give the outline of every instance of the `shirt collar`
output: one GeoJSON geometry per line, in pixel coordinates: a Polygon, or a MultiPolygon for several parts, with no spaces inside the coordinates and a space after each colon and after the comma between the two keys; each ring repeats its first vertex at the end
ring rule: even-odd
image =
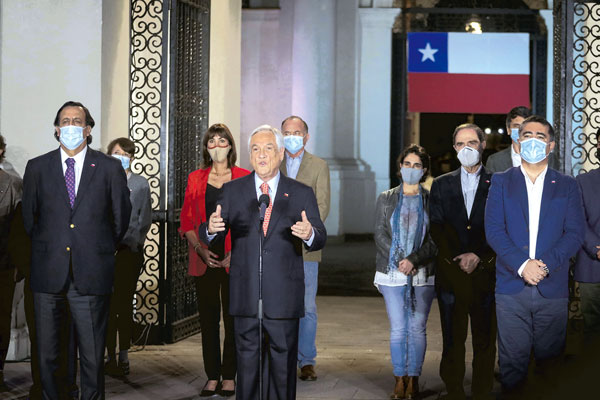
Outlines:
{"type": "MultiPolygon", "coordinates": [[[[548,165],[546,165],[546,166],[542,172],[540,173],[536,179],[536,183],[543,182],[545,178],[545,176],[548,170],[548,165]]],[[[519,167],[527,182],[534,184],[529,177],[529,176],[525,170],[524,169],[523,165],[522,165],[519,167]]]]}
{"type": "Polygon", "coordinates": [[[65,164],[65,161],[69,158],[73,158],[75,161],[75,165],[78,166],[82,166],[87,152],[88,146],[86,145],[79,153],[72,157],[69,156],[62,147],[63,146],[60,147],[61,161],[62,164],[65,164]]]}
{"type": "Polygon", "coordinates": [[[294,157],[289,156],[287,152],[286,153],[286,159],[290,161],[290,163],[293,159],[294,161],[297,160],[301,162],[302,159],[304,154],[305,154],[305,149],[303,148],[301,153],[296,157],[292,158],[294,157]]]}
{"type": "Polygon", "coordinates": [[[482,162],[479,166],[479,168],[473,173],[471,173],[467,172],[464,166],[461,166],[461,176],[469,177],[470,176],[479,176],[482,170],[483,163],[482,165],[482,162]]]}
{"type": "MultiPolygon", "coordinates": [[[[280,180],[280,172],[278,171],[276,176],[274,177],[270,180],[266,182],[269,186],[271,197],[273,198],[277,190],[278,184],[280,180]]],[[[262,191],[260,187],[262,185],[263,181],[255,172],[254,176],[255,182],[255,186],[257,193],[262,193],[262,191]]]]}

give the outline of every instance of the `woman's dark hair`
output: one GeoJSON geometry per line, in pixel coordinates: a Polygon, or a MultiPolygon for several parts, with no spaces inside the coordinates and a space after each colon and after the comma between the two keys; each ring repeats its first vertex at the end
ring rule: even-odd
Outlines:
{"type": "Polygon", "coordinates": [[[116,145],[119,145],[123,151],[131,155],[132,156],[134,156],[135,152],[135,143],[131,140],[127,138],[123,137],[115,139],[114,140],[110,142],[107,148],[107,155],[111,155],[113,150],[116,145]]]}
{"type": "MultiPolygon", "coordinates": [[[[69,107],[80,107],[83,109],[85,116],[85,124],[91,128],[95,127],[95,122],[90,113],[88,109],[82,103],[73,101],[68,101],[60,107],[55,117],[54,124],[55,128],[60,126],[60,114],[64,108],[69,107]]],[[[87,143],[89,146],[92,142],[92,135],[90,134],[87,138],[87,143]]],[[[60,142],[59,136],[55,130],[54,135],[56,140],[60,142]]]]}
{"type": "Polygon", "coordinates": [[[207,168],[212,166],[212,160],[207,148],[207,144],[209,140],[216,136],[227,139],[231,147],[227,157],[228,164],[228,168],[232,168],[235,164],[237,157],[235,143],[232,135],[228,127],[225,124],[217,123],[210,126],[204,134],[202,142],[202,168],[207,168]]]}
{"type": "Polygon", "coordinates": [[[424,147],[420,146],[416,144],[410,144],[401,152],[397,159],[397,166],[398,170],[397,172],[397,176],[401,177],[400,170],[405,158],[410,154],[415,154],[420,158],[422,166],[425,171],[420,181],[420,182],[424,182],[430,174],[430,157],[427,153],[424,147]]]}

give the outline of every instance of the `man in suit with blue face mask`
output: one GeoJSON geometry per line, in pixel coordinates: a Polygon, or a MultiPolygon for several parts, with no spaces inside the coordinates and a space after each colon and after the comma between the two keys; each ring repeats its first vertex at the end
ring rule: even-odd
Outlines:
{"type": "Polygon", "coordinates": [[[87,108],[80,103],[69,101],[58,110],[54,122],[55,136],[60,143],[59,148],[28,161],[23,181],[22,213],[24,227],[31,240],[31,274],[30,283],[33,293],[35,321],[37,332],[37,348],[44,399],[57,399],[64,388],[55,375],[58,365],[61,332],[68,323],[67,315],[70,310],[80,356],[81,386],[81,399],[104,399],[103,357],[110,296],[113,286],[115,248],[127,230],[131,209],[125,173],[118,160],[88,147],[94,122],[87,108]]]}
{"type": "Polygon", "coordinates": [[[522,160],[521,166],[493,175],[484,217],[487,241],[497,254],[496,269],[496,309],[498,324],[499,363],[503,390],[507,395],[523,396],[532,347],[537,365],[543,371],[546,378],[564,348],[568,313],[568,282],[569,258],[575,254],[583,242],[585,222],[580,190],[574,178],[562,174],[548,167],[548,156],[555,146],[553,128],[544,118],[534,115],[524,120],[519,131],[519,150],[522,160]]]}

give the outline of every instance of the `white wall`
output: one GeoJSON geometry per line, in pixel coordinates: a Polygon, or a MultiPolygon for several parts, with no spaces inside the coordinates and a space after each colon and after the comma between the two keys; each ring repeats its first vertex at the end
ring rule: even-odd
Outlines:
{"type": "Polygon", "coordinates": [[[2,0],[0,22],[1,85],[0,92],[0,130],[7,141],[7,158],[22,175],[27,160],[57,148],[58,144],[53,137],[53,121],[57,110],[67,100],[80,101],[88,107],[97,124],[92,133],[95,139],[92,147],[99,148],[101,141],[101,61],[102,5],[100,0],[2,0]]]}
{"type": "Polygon", "coordinates": [[[101,97],[102,147],[105,151],[109,142],[116,138],[129,136],[129,86],[130,48],[129,44],[130,28],[130,2],[124,1],[102,1],[102,46],[101,97]]]}
{"type": "Polygon", "coordinates": [[[240,147],[240,133],[241,121],[240,117],[241,87],[241,24],[242,15],[241,0],[220,0],[211,2],[211,18],[209,87],[209,109],[208,126],[218,122],[226,124],[230,129],[238,147],[238,155],[245,152],[240,147]]]}

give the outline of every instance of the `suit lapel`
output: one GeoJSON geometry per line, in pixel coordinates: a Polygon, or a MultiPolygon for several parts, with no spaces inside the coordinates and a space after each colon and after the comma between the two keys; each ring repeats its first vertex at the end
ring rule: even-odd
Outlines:
{"type": "Polygon", "coordinates": [[[520,168],[513,168],[509,170],[510,177],[508,187],[510,191],[514,194],[513,196],[518,202],[522,211],[525,220],[528,226],[529,224],[529,219],[528,200],[527,187],[526,183],[525,178],[520,168]]]}
{"type": "Polygon", "coordinates": [[[468,221],[467,211],[466,208],[462,189],[461,174],[461,167],[460,167],[452,173],[453,179],[451,183],[450,188],[452,195],[460,205],[457,206],[461,210],[460,213],[461,217],[465,222],[468,221]]]}
{"type": "MultiPolygon", "coordinates": [[[[288,206],[289,199],[288,190],[288,180],[291,179],[280,174],[280,178],[272,209],[271,216],[267,233],[266,238],[268,238],[271,234],[280,217],[286,213],[288,206]]],[[[300,218],[300,215],[297,217],[300,218]]]]}
{"type": "Polygon", "coordinates": [[[545,178],[544,183],[540,212],[539,220],[541,225],[545,215],[548,211],[554,197],[554,192],[557,185],[557,179],[558,177],[551,168],[548,168],[545,178]]]}
{"type": "Polygon", "coordinates": [[[11,181],[7,173],[4,171],[0,169],[0,175],[6,175],[3,180],[0,184],[0,205],[3,204],[3,200],[4,198],[7,194],[9,189],[10,181],[11,181]]]}
{"type": "Polygon", "coordinates": [[[298,172],[296,178],[298,181],[306,173],[310,170],[311,156],[305,149],[304,154],[301,163],[299,167],[298,172]]]}
{"type": "Polygon", "coordinates": [[[77,194],[73,208],[73,212],[75,212],[78,206],[87,192],[87,188],[92,180],[92,178],[98,166],[96,166],[97,158],[96,154],[92,149],[88,148],[84,159],[82,173],[80,182],[77,190],[77,194]]]}
{"type": "Polygon", "coordinates": [[[484,166],[482,169],[479,180],[473,204],[470,219],[475,215],[479,215],[480,208],[484,206],[490,184],[490,180],[491,174],[486,171],[484,166]]]}
{"type": "Polygon", "coordinates": [[[64,174],[62,167],[62,163],[61,159],[60,148],[53,153],[50,161],[49,172],[50,178],[54,183],[52,186],[56,188],[65,202],[70,209],[69,195],[67,190],[66,185],[64,174]]]}

